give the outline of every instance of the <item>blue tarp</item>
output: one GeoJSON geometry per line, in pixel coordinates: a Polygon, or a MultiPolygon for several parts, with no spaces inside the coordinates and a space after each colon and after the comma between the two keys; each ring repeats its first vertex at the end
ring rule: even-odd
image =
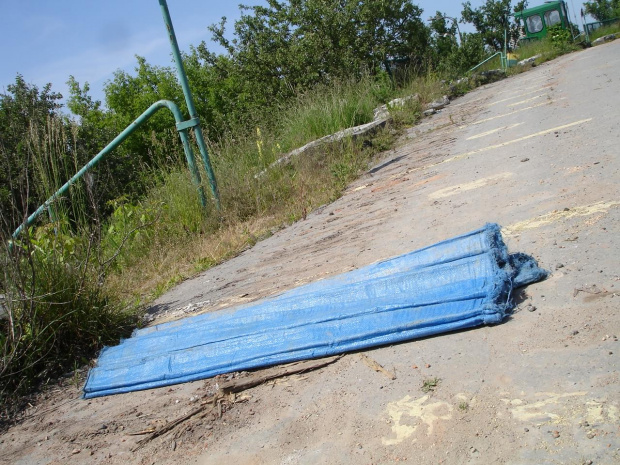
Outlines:
{"type": "Polygon", "coordinates": [[[534,259],[524,254],[508,254],[497,224],[488,224],[484,228],[425,248],[328,279],[303,286],[270,298],[240,307],[201,315],[138,330],[118,346],[105,348],[100,355],[97,366],[90,371],[84,390],[84,397],[88,398],[151,388],[207,378],[220,374],[325,356],[376,346],[395,343],[445,332],[500,322],[512,308],[511,294],[513,289],[545,278],[547,273],[538,267],[534,259]]]}

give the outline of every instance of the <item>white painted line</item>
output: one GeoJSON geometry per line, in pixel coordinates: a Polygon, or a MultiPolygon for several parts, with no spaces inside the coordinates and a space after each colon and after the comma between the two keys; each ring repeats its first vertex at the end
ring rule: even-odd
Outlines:
{"type": "Polygon", "coordinates": [[[490,150],[503,147],[536,137],[578,125],[592,121],[593,118],[588,118],[571,123],[556,127],[541,131],[509,141],[498,144],[492,145],[461,154],[450,158],[443,161],[437,164],[458,160],[469,156],[490,150]]]}
{"type": "Polygon", "coordinates": [[[512,111],[508,113],[498,115],[470,123],[462,126],[458,126],[459,130],[467,127],[476,125],[515,114],[520,112],[525,111],[542,106],[547,105],[553,104],[553,103],[558,101],[565,100],[567,97],[561,97],[561,98],[550,101],[543,102],[538,104],[523,108],[512,111]]]}
{"type": "Polygon", "coordinates": [[[545,90],[544,86],[543,88],[536,86],[536,89],[533,90],[529,92],[521,93],[517,95],[507,98],[494,102],[491,103],[487,106],[491,106],[511,100],[526,96],[537,92],[543,91],[545,90]]]}
{"type": "Polygon", "coordinates": [[[487,131],[470,137],[465,140],[471,140],[487,136],[503,130],[508,130],[521,125],[525,123],[521,122],[520,123],[516,123],[508,126],[504,126],[499,128],[487,131]]]}
{"type": "Polygon", "coordinates": [[[532,101],[540,98],[549,94],[541,94],[534,97],[521,101],[506,105],[508,106],[506,107],[511,107],[519,105],[526,103],[528,103],[532,101]]]}

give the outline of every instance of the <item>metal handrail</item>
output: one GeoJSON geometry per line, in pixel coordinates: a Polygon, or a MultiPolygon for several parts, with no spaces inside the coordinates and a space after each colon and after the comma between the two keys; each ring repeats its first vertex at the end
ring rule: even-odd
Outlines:
{"type": "Polygon", "coordinates": [[[202,206],[206,207],[206,198],[201,183],[201,178],[196,166],[195,157],[190,145],[187,130],[193,127],[197,143],[209,182],[217,211],[221,209],[219,194],[215,177],[202,131],[191,93],[166,0],[159,0],[163,18],[168,34],[179,79],[186,101],[190,116],[189,120],[185,121],[178,107],[174,102],[167,100],[161,100],[153,104],[146,110],[59,189],[49,198],[16,229],[12,236],[15,240],[25,228],[29,227],[44,210],[49,209],[52,203],[87,172],[92,168],[107,154],[119,145],[132,133],[151,117],[155,112],[162,108],[167,108],[173,113],[184,150],[193,181],[198,189],[202,206]]]}
{"type": "Polygon", "coordinates": [[[494,54],[477,65],[469,70],[468,73],[473,71],[479,67],[486,63],[495,57],[495,56],[500,55],[501,59],[501,65],[503,70],[504,68],[504,62],[505,60],[503,51],[499,51],[494,54]]]}
{"type": "Polygon", "coordinates": [[[177,129],[183,145],[188,165],[194,182],[198,188],[201,202],[203,206],[206,206],[206,199],[204,191],[201,184],[201,178],[196,165],[195,158],[188,139],[187,129],[198,125],[198,118],[192,118],[185,122],[178,106],[174,102],[167,100],[161,100],[154,103],[137,118],[122,132],[94,157],[50,197],[16,229],[12,236],[15,240],[25,228],[29,227],[42,212],[48,209],[57,198],[63,194],[78,180],[91,169],[97,165],[102,158],[113,150],[160,109],[167,108],[171,111],[175,119],[177,129]]]}
{"type": "Polygon", "coordinates": [[[166,0],[159,0],[163,18],[168,34],[180,84],[182,88],[191,120],[196,122],[194,129],[194,133],[211,189],[217,210],[221,210],[220,198],[214,173],[208,154],[207,148],[198,118],[185,69],[167,4],[166,0]]]}

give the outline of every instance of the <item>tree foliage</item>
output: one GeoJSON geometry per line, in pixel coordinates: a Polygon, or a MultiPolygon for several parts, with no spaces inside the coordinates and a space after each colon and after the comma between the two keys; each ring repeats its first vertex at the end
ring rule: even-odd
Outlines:
{"type": "Polygon", "coordinates": [[[470,1],[463,3],[462,18],[462,23],[471,23],[481,35],[486,46],[493,50],[501,50],[504,46],[504,37],[505,31],[508,43],[515,43],[519,36],[519,24],[513,20],[511,13],[523,10],[527,7],[527,0],[521,0],[515,5],[514,10],[511,10],[511,0],[487,0],[480,8],[473,9],[470,1]]]}
{"type": "Polygon", "coordinates": [[[595,0],[584,2],[585,12],[599,21],[604,21],[606,20],[620,17],[620,0],[595,0]]]}
{"type": "Polygon", "coordinates": [[[30,195],[37,187],[33,179],[28,178],[35,173],[33,157],[27,142],[27,136],[38,129],[46,127],[48,118],[58,117],[61,106],[60,102],[62,95],[52,91],[52,85],[48,83],[40,90],[37,86],[26,83],[22,75],[17,74],[14,83],[7,86],[7,92],[0,95],[0,212],[4,221],[3,227],[12,227],[19,223],[28,206],[32,207],[37,201],[36,195],[30,195]]]}
{"type": "MultiPolygon", "coordinates": [[[[272,101],[290,97],[300,90],[341,77],[358,76],[365,72],[374,73],[388,61],[397,59],[412,64],[422,64],[428,47],[428,30],[421,20],[422,10],[408,0],[292,0],[288,2],[269,0],[267,6],[242,7],[243,15],[234,24],[234,39],[230,42],[225,36],[226,19],[210,28],[215,41],[225,48],[236,67],[235,72],[239,77],[242,96],[253,96],[255,106],[269,106],[272,101]]],[[[197,49],[201,58],[215,64],[212,56],[206,53],[207,49],[204,43],[197,49]]]]}

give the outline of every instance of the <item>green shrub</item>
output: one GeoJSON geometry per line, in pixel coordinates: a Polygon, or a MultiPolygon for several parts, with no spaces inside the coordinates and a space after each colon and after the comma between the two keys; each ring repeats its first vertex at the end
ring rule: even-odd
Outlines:
{"type": "Polygon", "coordinates": [[[131,312],[124,311],[104,293],[100,284],[101,277],[93,264],[95,244],[89,242],[88,234],[75,235],[62,232],[64,228],[59,225],[49,224],[23,234],[10,250],[5,250],[1,255],[3,273],[0,277],[0,287],[5,295],[6,318],[0,321],[0,400],[5,401],[17,394],[25,393],[76,366],[85,364],[103,345],[116,342],[122,335],[127,335],[136,322],[131,312]]]}

